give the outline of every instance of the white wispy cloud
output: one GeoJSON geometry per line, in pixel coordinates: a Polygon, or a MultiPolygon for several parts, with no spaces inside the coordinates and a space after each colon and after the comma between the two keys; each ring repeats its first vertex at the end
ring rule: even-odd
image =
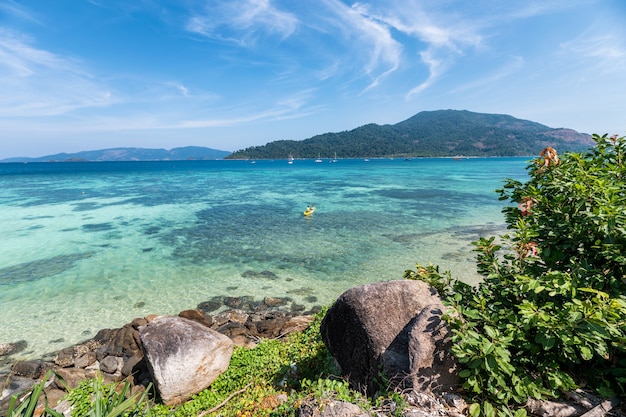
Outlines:
{"type": "MultiPolygon", "coordinates": [[[[442,4],[417,0],[390,0],[380,7],[361,6],[362,10],[367,10],[370,17],[408,38],[414,42],[404,42],[405,49],[409,49],[404,56],[408,65],[419,63],[427,70],[427,76],[405,94],[405,98],[409,100],[435,85],[445,74],[456,66],[459,59],[469,54],[479,53],[485,48],[489,49],[489,43],[494,41],[492,32],[516,20],[525,19],[570,7],[572,3],[561,0],[543,1],[529,1],[522,4],[514,3],[498,3],[478,1],[469,6],[464,2],[459,2],[458,7],[451,7],[451,3],[442,4]],[[420,61],[410,62],[414,59],[420,61]]],[[[524,60],[513,60],[502,65],[499,71],[473,84],[492,81],[513,75],[524,60]]],[[[461,88],[471,88],[467,85],[461,88]]]]}
{"type": "Polygon", "coordinates": [[[376,18],[398,31],[419,41],[431,48],[445,48],[454,52],[461,52],[463,47],[469,46],[474,47],[480,44],[484,38],[479,34],[480,26],[480,21],[469,16],[451,13],[449,9],[442,13],[437,7],[437,3],[428,3],[421,1],[394,1],[394,7],[376,9],[376,18]]]}
{"type": "Polygon", "coordinates": [[[609,73],[622,72],[626,71],[626,44],[623,37],[618,33],[592,30],[588,30],[575,39],[561,44],[563,52],[575,59],[579,60],[580,64],[591,65],[601,73],[609,73]]]}
{"type": "Polygon", "coordinates": [[[318,80],[323,81],[329,79],[335,75],[338,71],[340,66],[340,64],[338,60],[336,60],[336,61],[322,69],[316,72],[318,80]]]}
{"type": "Polygon", "coordinates": [[[184,84],[177,82],[179,83],[171,83],[170,85],[174,87],[182,96],[187,97],[191,97],[191,93],[190,95],[189,90],[184,84]]]}
{"type": "Polygon", "coordinates": [[[254,122],[282,120],[303,117],[311,114],[317,110],[319,106],[311,106],[310,102],[316,90],[315,88],[308,88],[277,98],[273,105],[265,106],[260,111],[258,105],[255,104],[250,107],[242,106],[236,109],[229,109],[227,114],[237,114],[242,115],[237,117],[223,117],[201,118],[190,120],[186,120],[169,127],[196,128],[233,126],[254,122]]]}
{"type": "MultiPolygon", "coordinates": [[[[359,4],[354,7],[370,22],[376,22],[376,27],[379,33],[372,32],[371,39],[378,39],[376,51],[386,51],[383,61],[389,64],[389,69],[382,75],[387,75],[399,68],[403,64],[402,60],[408,60],[407,65],[415,65],[410,61],[419,59],[428,71],[428,76],[406,94],[407,99],[418,94],[433,85],[452,64],[456,56],[463,54],[466,48],[479,46],[483,41],[475,22],[468,20],[466,21],[454,15],[440,13],[429,4],[419,1],[406,0],[387,3],[382,6],[376,7],[371,5],[359,4]],[[395,39],[391,33],[400,34],[408,39],[402,43],[395,39]]],[[[375,86],[377,80],[370,86],[375,86]]]]}
{"type": "Polygon", "coordinates": [[[578,2],[569,0],[534,0],[530,1],[516,3],[512,2],[504,2],[498,6],[503,7],[497,14],[500,19],[507,18],[513,19],[528,18],[542,15],[556,11],[562,11],[569,8],[574,8],[580,6],[581,3],[586,2],[592,3],[596,0],[583,0],[578,2]]]}
{"type": "Polygon", "coordinates": [[[443,69],[445,65],[443,61],[435,56],[435,52],[431,49],[419,53],[422,60],[428,67],[429,74],[426,80],[410,90],[405,96],[405,100],[409,100],[412,96],[417,95],[431,86],[440,76],[443,72],[443,69]]]}
{"type": "Polygon", "coordinates": [[[285,39],[294,33],[298,24],[298,18],[293,14],[279,9],[273,6],[270,0],[236,0],[225,2],[219,0],[207,2],[204,13],[190,17],[186,26],[187,30],[207,37],[235,42],[243,46],[254,46],[259,37],[275,36],[281,39],[285,39]]]}
{"type": "Polygon", "coordinates": [[[23,7],[16,2],[12,0],[6,0],[0,2],[0,13],[5,13],[11,16],[17,17],[22,20],[29,21],[35,23],[39,23],[38,19],[30,13],[23,7]]]}
{"type": "Polygon", "coordinates": [[[60,115],[79,108],[106,105],[109,101],[111,92],[97,84],[75,59],[58,55],[32,46],[27,39],[0,29],[0,117],[9,115],[23,117],[60,115]]]}
{"type": "Polygon", "coordinates": [[[34,75],[39,69],[54,70],[70,69],[71,65],[59,57],[47,51],[34,48],[28,45],[28,39],[0,28],[0,67],[5,77],[26,77],[34,75]]]}
{"type": "Polygon", "coordinates": [[[356,53],[350,53],[351,58],[362,54],[366,56],[363,68],[370,81],[362,91],[362,93],[378,86],[383,79],[395,71],[399,66],[403,49],[402,44],[393,38],[389,26],[372,15],[366,5],[357,2],[350,7],[337,0],[328,0],[325,2],[330,12],[337,17],[334,23],[340,25],[339,29],[350,40],[351,46],[356,53]]]}

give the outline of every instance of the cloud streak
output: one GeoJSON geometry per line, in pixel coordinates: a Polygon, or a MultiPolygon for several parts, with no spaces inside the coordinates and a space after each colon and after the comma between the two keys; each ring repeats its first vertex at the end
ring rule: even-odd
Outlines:
{"type": "MultiPolygon", "coordinates": [[[[456,55],[461,55],[466,47],[478,47],[482,39],[476,28],[464,21],[460,21],[433,10],[425,9],[425,3],[416,1],[392,2],[393,7],[376,7],[359,5],[355,8],[370,22],[376,22],[377,31],[370,31],[371,38],[377,40],[375,52],[372,57],[372,62],[377,62],[378,58],[383,57],[382,61],[390,65],[382,76],[386,76],[398,69],[402,65],[415,65],[414,59],[419,57],[421,63],[426,69],[428,74],[427,78],[408,91],[405,96],[407,100],[432,86],[446,70],[450,66],[456,55]],[[405,53],[405,46],[393,37],[392,33],[398,33],[397,37],[407,37],[411,42],[405,41],[406,48],[412,48],[405,53]]],[[[378,86],[378,79],[367,88],[372,88],[378,86]]]]}
{"type": "Polygon", "coordinates": [[[588,31],[579,37],[573,40],[561,44],[561,47],[565,54],[575,56],[583,62],[591,63],[599,73],[604,74],[620,72],[626,71],[626,45],[621,37],[617,37],[615,33],[611,33],[591,31],[588,31]]]}
{"type": "Polygon", "coordinates": [[[258,43],[260,38],[275,37],[282,40],[292,35],[297,28],[298,20],[293,14],[278,9],[268,0],[234,0],[226,2],[217,0],[207,2],[203,13],[192,16],[187,22],[186,29],[191,32],[210,38],[218,40],[229,41],[247,47],[253,47],[258,43]]]}
{"type": "Polygon", "coordinates": [[[364,67],[365,73],[373,80],[361,91],[364,93],[373,88],[377,87],[383,79],[395,71],[398,67],[400,63],[402,51],[402,45],[394,39],[390,32],[390,27],[372,15],[367,7],[358,3],[349,8],[336,1],[334,4],[335,9],[340,15],[345,23],[353,32],[363,45],[365,49],[369,51],[369,55],[364,67]]]}
{"type": "Polygon", "coordinates": [[[80,108],[107,105],[110,93],[106,89],[94,82],[75,60],[33,47],[23,38],[18,37],[0,29],[0,100],[0,117],[14,116],[23,117],[60,115],[80,108]]]}

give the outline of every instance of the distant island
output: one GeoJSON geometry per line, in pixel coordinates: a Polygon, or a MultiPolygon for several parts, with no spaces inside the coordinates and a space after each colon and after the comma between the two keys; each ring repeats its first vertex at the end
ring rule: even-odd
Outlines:
{"type": "Polygon", "coordinates": [[[534,122],[515,118],[509,115],[477,113],[464,110],[438,110],[421,112],[408,119],[393,125],[368,124],[348,131],[320,134],[304,140],[275,140],[261,146],[254,146],[231,153],[210,148],[193,146],[165,149],[119,148],[50,155],[36,158],[17,157],[4,159],[0,162],[51,162],[96,161],[207,160],[222,159],[285,159],[291,156],[295,158],[432,157],[452,157],[459,156],[476,157],[537,155],[546,146],[554,147],[559,152],[584,150],[594,145],[590,135],[565,128],[553,128],[534,122]]]}
{"type": "Polygon", "coordinates": [[[173,160],[208,160],[223,159],[230,154],[230,152],[203,147],[191,146],[174,148],[169,150],[163,149],[129,148],[117,148],[98,150],[86,151],[74,153],[62,153],[35,158],[17,157],[4,159],[0,161],[4,163],[17,162],[67,162],[100,161],[150,161],[173,160]]]}
{"type": "Polygon", "coordinates": [[[508,115],[488,114],[454,110],[423,111],[406,120],[393,125],[368,124],[349,131],[321,134],[302,141],[286,140],[277,140],[262,146],[256,146],[234,152],[226,159],[285,159],[290,155],[296,158],[334,158],[390,157],[452,157],[461,155],[482,157],[497,156],[522,156],[537,155],[544,147],[551,146],[560,152],[585,150],[594,144],[590,135],[563,128],[556,129],[534,122],[518,119],[508,115]]]}

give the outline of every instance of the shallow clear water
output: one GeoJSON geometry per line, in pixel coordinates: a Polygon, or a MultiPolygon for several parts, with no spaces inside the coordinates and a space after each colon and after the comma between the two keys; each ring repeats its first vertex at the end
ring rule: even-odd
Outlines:
{"type": "Polygon", "coordinates": [[[288,297],[306,309],[330,303],[349,287],[363,283],[397,279],[417,262],[437,264],[467,282],[477,282],[471,240],[500,233],[503,227],[502,203],[495,192],[505,178],[524,179],[528,158],[491,158],[487,159],[340,160],[336,163],[296,160],[291,166],[285,161],[202,161],[16,164],[0,164],[0,343],[27,340],[28,347],[18,358],[38,357],[94,336],[99,329],[117,327],[146,314],[175,314],[217,296],[288,297]],[[318,207],[314,215],[306,219],[301,213],[310,202],[318,207]]]}

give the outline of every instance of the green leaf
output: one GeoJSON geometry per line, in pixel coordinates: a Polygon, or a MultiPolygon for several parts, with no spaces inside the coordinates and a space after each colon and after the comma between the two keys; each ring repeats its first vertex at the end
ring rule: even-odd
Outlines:
{"type": "Polygon", "coordinates": [[[593,356],[593,352],[592,351],[589,347],[585,346],[581,346],[579,349],[581,356],[584,360],[591,360],[593,356]]]}
{"type": "Polygon", "coordinates": [[[467,378],[471,376],[472,375],[471,371],[467,369],[464,369],[459,372],[459,377],[463,378],[467,378]]]}
{"type": "Polygon", "coordinates": [[[495,415],[495,410],[493,406],[490,402],[485,401],[483,404],[483,413],[485,417],[494,417],[495,415]]]}
{"type": "Polygon", "coordinates": [[[478,417],[480,416],[481,408],[479,403],[471,403],[469,407],[469,412],[470,416],[474,417],[478,417]]]}
{"type": "Polygon", "coordinates": [[[497,334],[495,330],[490,326],[484,326],[484,330],[488,337],[492,339],[493,339],[497,338],[497,334]]]}

